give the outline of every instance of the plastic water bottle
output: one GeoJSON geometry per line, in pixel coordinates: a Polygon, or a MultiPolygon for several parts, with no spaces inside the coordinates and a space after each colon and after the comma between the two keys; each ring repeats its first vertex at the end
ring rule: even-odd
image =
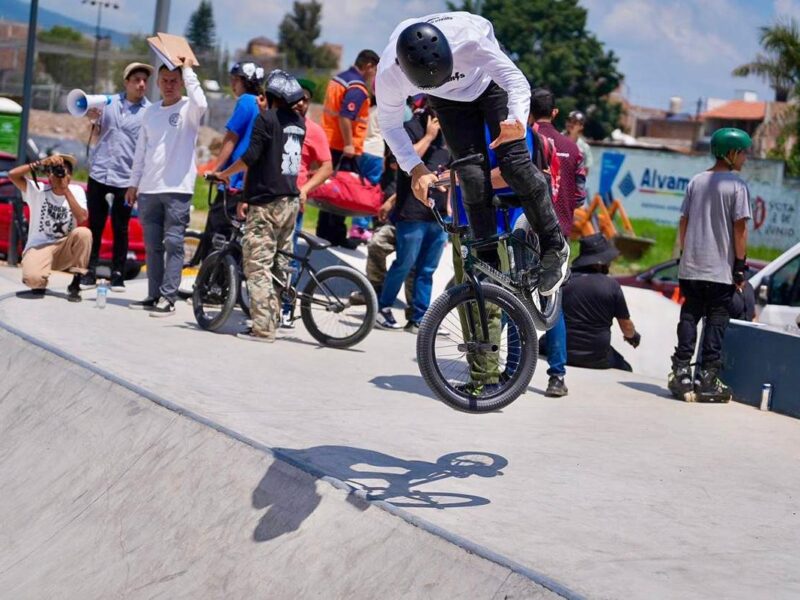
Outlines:
{"type": "Polygon", "coordinates": [[[108,293],[109,288],[107,280],[101,279],[98,283],[97,287],[97,291],[96,304],[97,308],[104,309],[106,306],[106,301],[108,293]]]}

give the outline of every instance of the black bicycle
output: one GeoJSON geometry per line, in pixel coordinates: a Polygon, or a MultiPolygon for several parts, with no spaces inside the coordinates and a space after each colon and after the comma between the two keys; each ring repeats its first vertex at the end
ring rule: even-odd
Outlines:
{"type": "MultiPolygon", "coordinates": [[[[433,302],[421,321],[417,341],[417,358],[421,374],[436,396],[455,409],[471,412],[487,412],[497,410],[509,404],[526,391],[534,373],[538,357],[538,338],[536,329],[547,330],[555,324],[560,312],[561,291],[546,297],[539,295],[540,253],[538,238],[523,216],[515,224],[508,223],[509,206],[496,199],[494,204],[505,215],[507,232],[481,239],[472,239],[469,226],[461,226],[447,222],[434,204],[432,209],[437,222],[450,236],[457,258],[457,283],[433,302]],[[475,250],[498,247],[500,270],[478,258],[475,250]]],[[[454,183],[456,167],[469,164],[482,164],[483,154],[476,154],[451,162],[449,178],[437,181],[432,187],[448,187],[452,215],[458,215],[454,183]]]]}
{"type": "MultiPolygon", "coordinates": [[[[290,307],[289,318],[292,322],[300,318],[310,334],[322,345],[337,348],[350,347],[362,341],[372,330],[377,312],[377,299],[373,287],[363,274],[348,266],[329,266],[318,271],[309,263],[312,252],[328,248],[331,243],[302,231],[298,235],[306,242],[307,248],[303,255],[277,250],[278,254],[299,265],[299,269],[287,268],[281,280],[275,272],[270,273],[282,303],[290,307]],[[351,298],[364,298],[364,302],[352,303],[351,298]],[[300,316],[295,316],[298,303],[300,316]],[[302,290],[298,290],[297,284],[303,284],[302,290]]],[[[244,233],[244,223],[231,219],[232,231],[229,237],[217,234],[212,240],[213,250],[203,261],[194,283],[192,299],[195,317],[200,327],[211,331],[219,330],[229,318],[237,302],[249,318],[249,300],[242,264],[242,240],[244,233]]],[[[227,212],[227,194],[223,194],[223,200],[227,212]]]]}

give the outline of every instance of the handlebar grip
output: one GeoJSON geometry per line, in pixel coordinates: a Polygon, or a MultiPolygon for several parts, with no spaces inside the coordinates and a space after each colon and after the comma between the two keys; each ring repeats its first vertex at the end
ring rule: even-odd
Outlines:
{"type": "Polygon", "coordinates": [[[223,180],[215,176],[211,173],[207,173],[203,175],[204,180],[211,182],[223,183],[223,180]]]}

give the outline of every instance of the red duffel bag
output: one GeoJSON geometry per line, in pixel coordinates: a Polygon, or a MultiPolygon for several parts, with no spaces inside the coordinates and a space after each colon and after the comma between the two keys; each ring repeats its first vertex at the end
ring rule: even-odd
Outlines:
{"type": "Polygon", "coordinates": [[[310,203],[328,212],[344,216],[356,217],[361,216],[373,217],[377,215],[383,201],[383,194],[380,185],[373,184],[358,173],[342,171],[335,171],[325,182],[311,192],[308,199],[310,203]]]}

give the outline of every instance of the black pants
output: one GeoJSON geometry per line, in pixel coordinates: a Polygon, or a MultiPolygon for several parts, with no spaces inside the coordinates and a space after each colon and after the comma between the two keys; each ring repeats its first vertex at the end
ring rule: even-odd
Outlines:
{"type": "MultiPolygon", "coordinates": [[[[334,245],[342,246],[346,244],[347,236],[346,217],[341,215],[335,214],[320,209],[316,230],[316,235],[330,242],[334,245]]],[[[331,149],[332,161],[337,171],[355,172],[359,172],[357,161],[357,157],[348,158],[343,156],[342,151],[331,149]]]]}
{"type": "Polygon", "coordinates": [[[128,249],[128,229],[132,208],[126,205],[124,199],[126,188],[113,187],[98,182],[90,177],[88,182],[87,205],[89,216],[89,224],[92,234],[92,246],[88,270],[94,272],[98,264],[103,232],[109,213],[110,208],[113,237],[112,272],[124,273],[128,249]],[[109,193],[114,197],[110,207],[106,197],[109,193]]]}
{"type": "Polygon", "coordinates": [[[675,350],[674,359],[683,362],[689,362],[694,354],[697,335],[697,327],[703,318],[706,318],[702,344],[702,367],[719,367],[721,363],[721,352],[724,336],[729,320],[729,306],[734,289],[734,285],[707,281],[680,279],[680,289],[685,301],[681,309],[680,318],[677,328],[678,345],[675,350]]]}
{"type": "Polygon", "coordinates": [[[607,354],[604,359],[595,361],[576,359],[568,354],[567,365],[570,366],[595,369],[616,369],[631,372],[633,371],[632,367],[619,352],[614,349],[613,347],[609,346],[607,354]]]}
{"type": "MultiPolygon", "coordinates": [[[[481,152],[485,158],[483,165],[468,165],[457,169],[462,188],[464,204],[472,231],[476,238],[485,238],[496,234],[495,210],[492,204],[493,193],[484,126],[488,125],[492,140],[499,135],[501,122],[508,118],[508,94],[495,83],[491,83],[485,92],[473,102],[459,102],[430,96],[429,102],[438,115],[442,131],[451,154],[455,159],[481,152]]],[[[539,236],[543,250],[555,246],[560,248],[563,240],[553,206],[547,179],[534,165],[528,151],[526,140],[522,138],[502,145],[495,149],[499,167],[505,180],[516,194],[529,221],[539,236]]],[[[481,259],[497,263],[497,253],[493,247],[481,251],[481,259]]]]}

